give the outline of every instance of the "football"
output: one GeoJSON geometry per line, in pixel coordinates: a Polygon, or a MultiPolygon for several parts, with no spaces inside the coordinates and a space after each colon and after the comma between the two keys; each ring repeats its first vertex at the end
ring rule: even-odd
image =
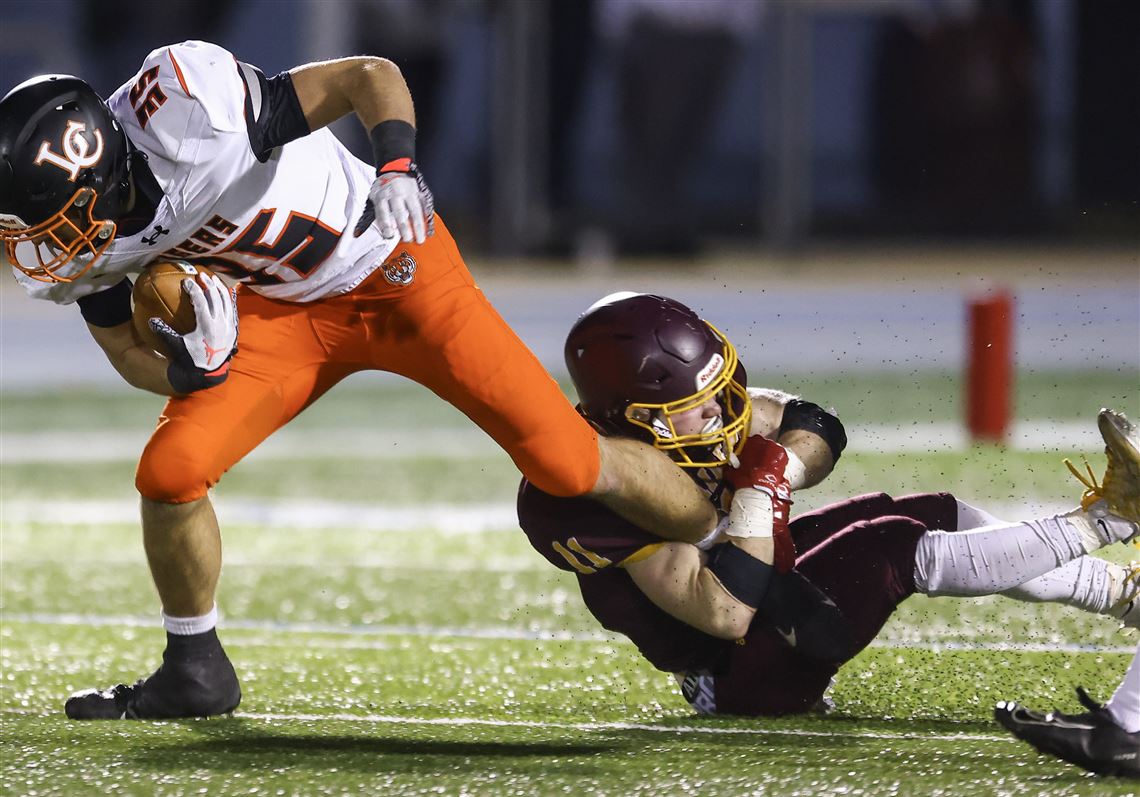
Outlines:
{"type": "Polygon", "coordinates": [[[182,288],[182,282],[186,279],[212,273],[208,269],[183,261],[161,261],[148,266],[135,282],[132,290],[133,314],[133,324],[140,338],[155,351],[166,353],[164,340],[149,327],[149,320],[156,317],[162,319],[176,331],[182,333],[193,331],[197,323],[190,298],[182,288]]]}

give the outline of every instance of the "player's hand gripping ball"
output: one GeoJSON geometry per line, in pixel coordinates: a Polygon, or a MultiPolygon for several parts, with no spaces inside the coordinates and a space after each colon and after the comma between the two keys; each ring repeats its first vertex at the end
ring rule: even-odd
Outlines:
{"type": "Polygon", "coordinates": [[[167,375],[176,393],[188,393],[220,384],[226,377],[230,360],[235,352],[238,327],[235,290],[228,287],[208,269],[181,261],[155,263],[145,270],[133,287],[133,324],[141,339],[149,346],[171,360],[167,375]]]}
{"type": "Polygon", "coordinates": [[[194,309],[189,296],[182,287],[183,280],[213,273],[209,269],[181,261],[152,263],[135,281],[132,293],[133,311],[133,325],[140,338],[154,350],[164,354],[168,353],[164,339],[150,327],[151,318],[161,319],[175,331],[181,334],[192,332],[197,325],[194,309]]]}

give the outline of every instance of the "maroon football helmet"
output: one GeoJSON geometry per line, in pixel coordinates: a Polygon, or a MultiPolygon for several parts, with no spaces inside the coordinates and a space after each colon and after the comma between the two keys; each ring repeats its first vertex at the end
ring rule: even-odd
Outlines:
{"type": "Polygon", "coordinates": [[[577,391],[583,415],[603,433],[639,438],[670,454],[682,467],[720,467],[742,447],[751,420],[751,402],[747,396],[745,371],[730,340],[679,301],[651,294],[615,293],[600,299],[579,318],[569,333],[565,345],[565,361],[577,391]],[[672,420],[679,414],[699,407],[715,396],[721,407],[721,414],[698,433],[680,434],[672,420]]]}

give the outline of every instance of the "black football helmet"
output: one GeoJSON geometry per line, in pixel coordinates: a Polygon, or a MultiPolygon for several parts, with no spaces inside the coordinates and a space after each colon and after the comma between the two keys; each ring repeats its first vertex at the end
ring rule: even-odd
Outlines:
{"type": "Polygon", "coordinates": [[[0,236],[8,261],[33,279],[50,282],[69,282],[86,273],[115,237],[116,223],[129,196],[128,145],[125,133],[103,100],[86,82],[68,75],[44,75],[21,83],[0,99],[0,236]]]}
{"type": "Polygon", "coordinates": [[[581,413],[603,433],[637,437],[668,453],[681,467],[723,467],[742,448],[751,421],[751,403],[746,390],[746,373],[730,340],[682,303],[654,294],[616,293],[599,300],[582,315],[569,332],[565,346],[565,360],[580,400],[581,413]],[[722,413],[697,434],[679,434],[672,420],[676,415],[701,406],[716,396],[722,413]]]}

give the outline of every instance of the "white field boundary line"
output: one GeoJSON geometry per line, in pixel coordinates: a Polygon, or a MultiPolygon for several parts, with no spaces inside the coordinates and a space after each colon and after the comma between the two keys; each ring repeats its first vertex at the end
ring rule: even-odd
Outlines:
{"type": "Polygon", "coordinates": [[[636,731],[667,734],[739,735],[758,736],[776,735],[781,736],[832,738],[859,738],[879,740],[943,741],[952,742],[970,741],[1021,742],[1012,736],[967,733],[945,734],[863,731],[834,732],[768,728],[728,728],[701,726],[672,726],[623,722],[571,723],[518,720],[498,720],[481,718],[411,718],[388,715],[356,715],[339,713],[331,715],[311,714],[248,713],[238,712],[235,717],[266,722],[295,721],[336,721],[375,724],[408,724],[426,726],[455,726],[509,727],[601,733],[617,731],[636,731]]]}
{"type": "MultiPolygon", "coordinates": [[[[420,625],[340,625],[321,623],[298,623],[233,619],[223,621],[219,628],[224,632],[300,633],[324,635],[349,639],[396,637],[415,637],[435,639],[507,640],[511,641],[609,643],[631,644],[623,636],[603,631],[579,631],[537,630],[507,627],[463,627],[420,625]]],[[[872,643],[872,648],[919,650],[929,652],[979,652],[1132,654],[1136,646],[1103,646],[1057,642],[1041,643],[1019,643],[950,640],[934,641],[880,639],[872,643]]],[[[151,617],[130,615],[114,616],[67,613],[6,613],[2,615],[3,622],[63,626],[158,628],[159,622],[151,617]]],[[[328,644],[315,640],[305,643],[310,647],[361,647],[367,649],[372,645],[334,643],[328,644]]],[[[277,645],[257,640],[239,639],[233,643],[255,647],[273,647],[277,645]]]]}
{"type": "MultiPolygon", "coordinates": [[[[502,454],[491,439],[476,429],[466,427],[451,429],[281,430],[245,458],[250,461],[308,460],[326,458],[389,461],[430,458],[465,460],[502,454]]],[[[149,437],[150,429],[131,429],[112,431],[6,432],[0,435],[0,465],[47,463],[135,462],[149,437]]],[[[863,424],[850,430],[848,451],[877,453],[963,451],[970,447],[969,435],[960,423],[863,424]]],[[[1060,452],[1069,455],[1100,450],[1101,444],[1092,421],[1022,421],[1014,423],[1008,440],[1013,450],[1060,452]]]]}
{"type": "MultiPolygon", "coordinates": [[[[713,736],[781,736],[823,738],[841,738],[902,741],[991,742],[1022,743],[1014,737],[964,732],[949,734],[944,733],[859,731],[831,732],[781,728],[734,728],[703,726],[673,726],[623,722],[570,723],[518,720],[500,720],[484,718],[432,718],[369,714],[257,713],[235,712],[233,718],[263,722],[339,722],[378,725],[411,725],[422,726],[514,728],[595,733],[605,733],[617,731],[633,731],[666,734],[699,734],[713,736]]],[[[0,714],[4,716],[33,717],[55,716],[55,711],[43,712],[3,709],[0,714]]],[[[160,719],[147,722],[165,722],[160,719]]]]}

